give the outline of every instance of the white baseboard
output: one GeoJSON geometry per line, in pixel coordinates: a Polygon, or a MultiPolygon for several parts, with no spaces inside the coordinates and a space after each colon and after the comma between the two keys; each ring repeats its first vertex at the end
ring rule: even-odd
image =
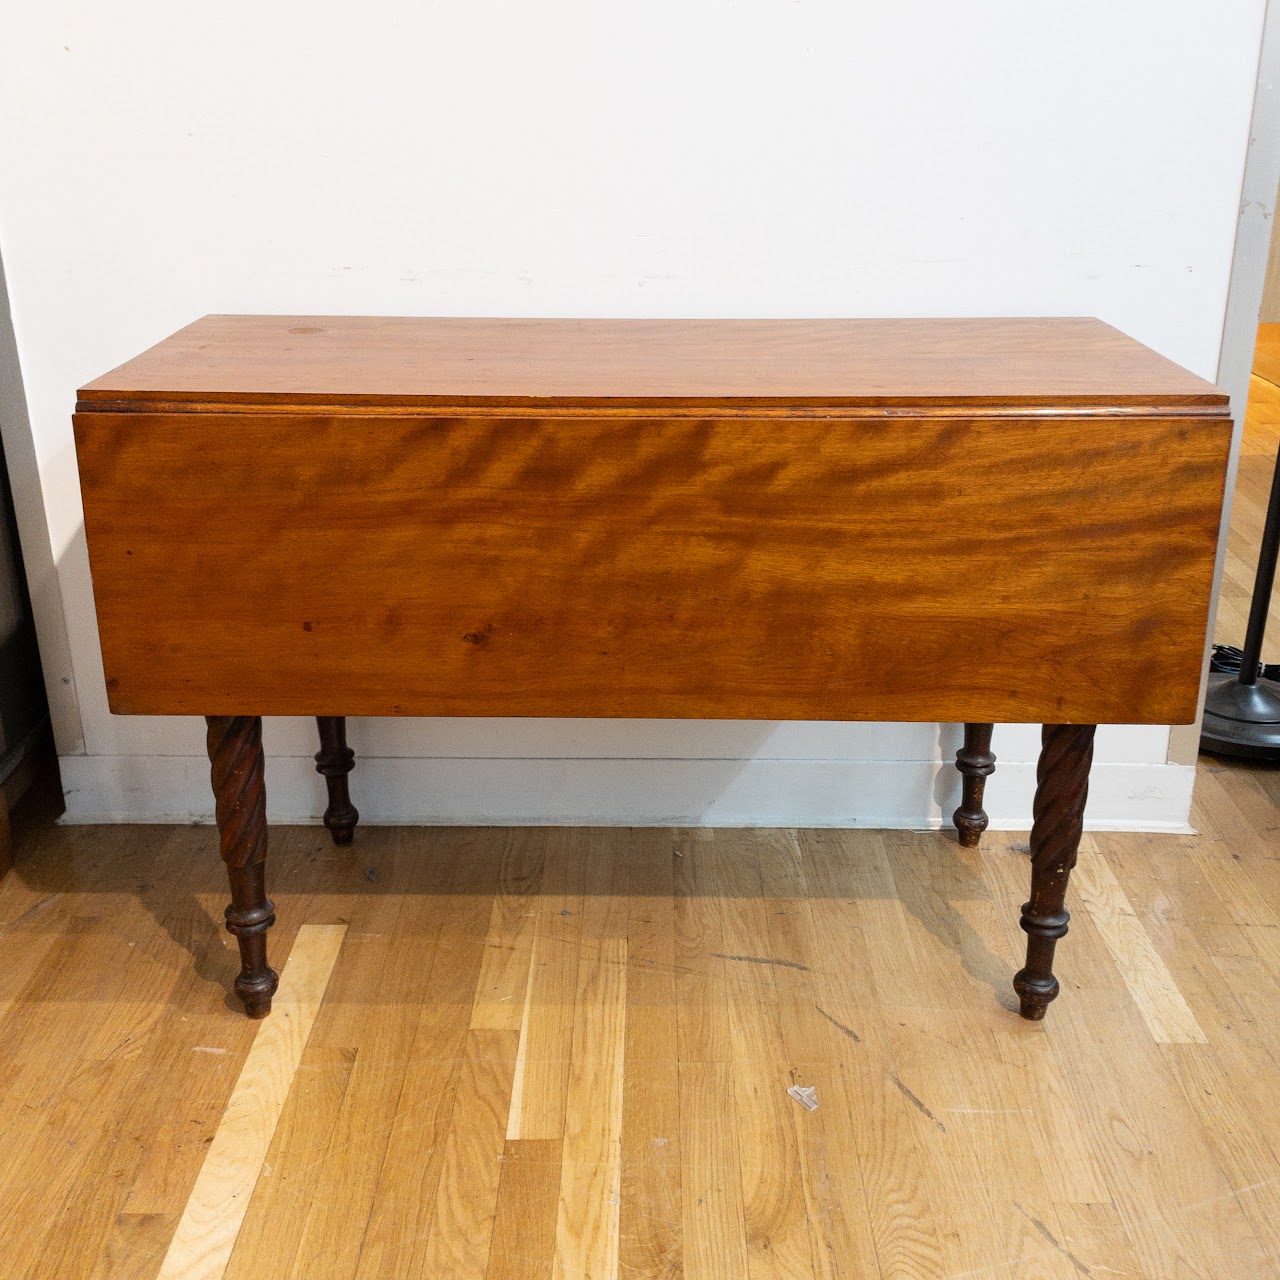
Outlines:
{"type": "MultiPolygon", "coordinates": [[[[926,828],[948,825],[961,790],[954,766],[936,761],[881,761],[754,759],[475,759],[371,757],[358,759],[351,786],[363,822],[376,824],[833,827],[926,828]]],[[[207,761],[195,756],[71,755],[60,758],[69,823],[187,823],[213,820],[207,761]]],[[[1195,768],[1188,765],[1099,762],[1092,770],[1086,826],[1094,830],[1187,832],[1195,768]]],[[[315,823],[325,807],[325,790],[309,756],[271,756],[267,768],[268,817],[276,823],[315,823]]],[[[1036,765],[1012,761],[998,766],[985,791],[993,829],[1029,829],[1036,765]]]]}

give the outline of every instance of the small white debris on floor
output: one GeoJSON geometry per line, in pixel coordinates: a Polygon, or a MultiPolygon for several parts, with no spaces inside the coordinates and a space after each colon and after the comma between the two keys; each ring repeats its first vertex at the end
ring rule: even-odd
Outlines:
{"type": "Polygon", "coordinates": [[[813,1111],[817,1109],[819,1104],[816,1095],[816,1087],[794,1085],[788,1088],[787,1093],[807,1111],[813,1111]]]}

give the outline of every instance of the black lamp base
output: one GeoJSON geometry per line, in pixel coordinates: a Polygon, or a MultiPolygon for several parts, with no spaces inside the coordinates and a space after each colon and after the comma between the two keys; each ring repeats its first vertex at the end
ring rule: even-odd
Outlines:
{"type": "Polygon", "coordinates": [[[1255,685],[1242,685],[1235,675],[1210,674],[1200,746],[1202,752],[1214,755],[1280,763],[1280,682],[1261,676],[1255,685]]]}

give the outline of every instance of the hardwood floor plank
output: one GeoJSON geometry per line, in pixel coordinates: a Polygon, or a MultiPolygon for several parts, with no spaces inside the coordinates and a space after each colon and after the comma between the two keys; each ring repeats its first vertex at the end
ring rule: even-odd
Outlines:
{"type": "MultiPolygon", "coordinates": [[[[880,1275],[906,1280],[941,1280],[946,1270],[939,1236],[943,1218],[931,1200],[925,1176],[926,1153],[918,1146],[910,1107],[890,1082],[895,1069],[886,1008],[876,998],[876,962],[871,954],[874,934],[901,920],[897,913],[877,911],[875,895],[892,893],[878,836],[867,832],[800,831],[802,866],[816,928],[829,966],[838,973],[847,957],[852,988],[838,1005],[831,990],[823,999],[839,1011],[822,1019],[833,1086],[823,1090],[820,1111],[835,1113],[829,1122],[835,1135],[856,1152],[867,1225],[880,1275]]],[[[846,1220],[857,1231],[857,1213],[848,1211],[846,1220]]]]}
{"type": "Polygon", "coordinates": [[[1018,1120],[1011,1147],[1022,1148],[1016,1167],[1034,1162],[1045,1182],[1047,1200],[1060,1211],[1064,1205],[1110,1204],[1112,1197],[1104,1172],[1086,1137],[1064,1077],[1064,1068],[1055,1042],[1048,1037],[1027,1035],[1021,1028],[1011,1026],[996,1033],[996,1052],[1004,1069],[1005,1101],[1018,1120]]]}
{"type": "Polygon", "coordinates": [[[545,1280],[552,1274],[563,1154],[559,1140],[518,1140],[505,1142],[486,1280],[545,1280]]]}
{"type": "Polygon", "coordinates": [[[554,1280],[611,1280],[618,1276],[622,1165],[623,1095],[627,956],[625,938],[607,937],[584,941],[579,967],[573,1043],[568,1086],[553,1269],[554,1280]]]}
{"type": "Polygon", "coordinates": [[[684,1275],[684,1263],[680,1069],[678,1059],[650,1059],[641,1066],[632,1060],[628,1049],[623,1101],[621,1164],[622,1195],[619,1218],[619,1276],[626,1280],[677,1280],[684,1275]]]}
{"type": "Polygon", "coordinates": [[[495,896],[470,1022],[471,1029],[521,1030],[526,1003],[536,917],[535,898],[542,890],[545,843],[541,832],[513,829],[505,833],[506,844],[499,893],[495,896]]]}
{"type": "Polygon", "coordinates": [[[430,839],[430,856],[406,859],[397,886],[406,890],[396,927],[404,952],[396,969],[396,1019],[411,1033],[389,1044],[387,1068],[376,1077],[388,1090],[398,1076],[400,1090],[394,1098],[381,1092],[363,1097],[362,1106],[374,1114],[380,1126],[373,1141],[346,1158],[363,1171],[359,1197],[366,1206],[364,1232],[351,1268],[359,1280],[405,1275],[431,1229],[437,1192],[454,1117],[457,1090],[468,1049],[468,1025],[483,957],[485,932],[492,917],[492,897],[499,883],[505,844],[483,831],[434,832],[430,839]]]}
{"type": "Polygon", "coordinates": [[[1205,1043],[1206,1037],[1173,978],[1095,842],[1086,836],[1082,841],[1082,857],[1073,879],[1075,889],[1103,938],[1153,1037],[1161,1044],[1205,1043]]]}
{"type": "Polygon", "coordinates": [[[1280,1136],[1271,1103],[1276,1095],[1277,1073],[1269,1073],[1270,1079],[1260,1080],[1244,1056],[1228,1040],[1211,1052],[1198,1045],[1169,1045],[1162,1051],[1170,1073],[1180,1086],[1189,1108],[1198,1117],[1203,1135],[1213,1149],[1236,1204],[1269,1257],[1280,1265],[1280,1220],[1271,1210],[1272,1194],[1280,1183],[1280,1136]]]}
{"type": "Polygon", "coordinates": [[[731,1070],[727,1063],[692,1061],[681,1063],[680,1080],[682,1223],[684,1280],[723,1280],[725,1276],[746,1277],[749,1273],[740,1166],[735,1123],[736,1103],[731,1070]]]}
{"type": "Polygon", "coordinates": [[[723,937],[723,922],[712,874],[714,860],[713,833],[701,829],[675,832],[674,866],[675,904],[675,949],[678,1051],[681,1062],[727,1063],[732,1060],[732,1037],[727,996],[725,962],[717,957],[727,953],[723,937]]]}
{"type": "Polygon", "coordinates": [[[742,1205],[748,1255],[748,1275],[754,1280],[801,1280],[815,1274],[811,1227],[804,1189],[799,1130],[820,1125],[785,1092],[792,1082],[808,1084],[810,1079],[798,1070],[788,1070],[785,1060],[771,1064],[749,1053],[733,1064],[742,1205]]]}
{"type": "Polygon", "coordinates": [[[343,926],[304,926],[282,972],[272,1016],[259,1024],[255,1040],[159,1272],[159,1280],[211,1280],[224,1274],[294,1076],[346,934],[343,926]]]}
{"type": "Polygon", "coordinates": [[[249,1280],[254,1276],[288,1276],[301,1243],[319,1170],[328,1159],[343,1159],[333,1140],[357,1058],[355,1049],[308,1046],[303,1052],[293,1084],[260,1173],[226,1271],[226,1280],[249,1280]]]}
{"type": "Polygon", "coordinates": [[[574,1006],[583,918],[584,847],[564,830],[538,833],[547,843],[544,866],[545,890],[537,904],[529,976],[522,1013],[518,1057],[519,1075],[506,1135],[508,1140],[537,1139],[561,1140],[564,1136],[566,1095],[574,1029],[574,1006]]]}
{"type": "MultiPolygon", "coordinates": [[[[56,1028],[60,1013],[70,1018],[68,1038],[54,1054],[37,1037],[19,1059],[20,1069],[9,1077],[9,1097],[16,1110],[4,1125],[3,1205],[11,1219],[37,1228],[14,1275],[77,1277],[92,1271],[147,1148],[138,1136],[153,1116],[154,1103],[137,1089],[137,1081],[154,1075],[165,1081],[183,1055],[182,1027],[173,1025],[172,1000],[198,997],[201,984],[195,974],[171,963],[178,948],[167,934],[177,916],[200,911],[192,902],[165,894],[151,901],[145,881],[122,905],[120,933],[104,928],[96,917],[75,917],[69,922],[73,945],[50,966],[47,983],[30,983],[9,1027],[20,1034],[37,1030],[43,1000],[55,1000],[44,1028],[46,1035],[56,1028]],[[113,965],[87,982],[88,991],[62,992],[61,979],[74,978],[75,970],[61,967],[75,957],[88,960],[107,946],[117,950],[113,965]],[[90,1173],[108,1160],[115,1176],[105,1182],[90,1173]],[[47,1210],[32,1219],[30,1205],[46,1204],[47,1210]],[[149,985],[149,995],[139,1001],[139,990],[149,985]]],[[[182,859],[182,842],[171,833],[158,832],[142,842],[147,867],[163,880],[182,859]]],[[[121,870],[133,873],[132,857],[124,857],[121,870]]]]}
{"type": "Polygon", "coordinates": [[[866,962],[857,929],[839,926],[828,912],[840,909],[819,888],[834,888],[810,860],[812,852],[797,832],[773,831],[758,847],[770,955],[792,962],[773,971],[790,1081],[816,1088],[820,1103],[816,1112],[790,1113],[797,1132],[798,1185],[803,1193],[813,1275],[826,1280],[880,1275],[858,1155],[860,1131],[850,1118],[839,1069],[846,1061],[864,1062],[868,1053],[861,1035],[829,1010],[866,1028],[868,1012],[856,1004],[856,976],[851,996],[842,974],[856,975],[866,962]]]}
{"type": "Polygon", "coordinates": [[[89,1280],[153,1280],[162,1262],[179,1216],[175,1214],[132,1214],[124,1212],[117,1214],[104,1241],[89,1280]]]}
{"type": "Polygon", "coordinates": [[[675,959],[675,833],[665,829],[633,830],[626,852],[629,876],[622,1139],[622,1198],[619,1221],[619,1276],[626,1280],[680,1280],[683,1270],[678,1013],[675,959]]]}
{"type": "Polygon", "coordinates": [[[483,1280],[487,1271],[498,1198],[516,1048],[516,1033],[507,1031],[468,1031],[449,1128],[445,1137],[440,1177],[427,1233],[414,1250],[404,1277],[431,1280],[446,1276],[460,1280],[483,1280]]]}
{"type": "Polygon", "coordinates": [[[716,853],[714,881],[721,895],[723,945],[727,950],[725,985],[733,1044],[733,1074],[749,1274],[753,1280],[802,1277],[814,1274],[813,1245],[803,1187],[798,1133],[809,1117],[785,1091],[800,1078],[790,1064],[783,1035],[779,988],[787,977],[805,978],[809,966],[794,956],[799,941],[779,927],[775,935],[784,947],[776,951],[770,927],[786,909],[781,898],[766,897],[762,861],[770,860],[774,890],[783,893],[794,886],[783,878],[779,884],[772,856],[778,843],[787,844],[785,833],[759,832],[722,832],[712,846],[716,853]]]}
{"type": "Polygon", "coordinates": [[[1198,1119],[1181,1104],[1181,1092],[1170,1078],[1158,1044],[1145,1031],[1141,1015],[1131,1000],[1094,999],[1087,1010],[1075,1008],[1062,1020],[1068,1027],[1061,1041],[1069,1055],[1068,1084],[1087,1141],[1098,1157],[1136,1255],[1151,1276],[1187,1274],[1213,1275],[1214,1259],[1232,1258],[1234,1273],[1265,1276],[1271,1266],[1249,1224],[1237,1213],[1223,1209],[1232,1190],[1201,1134],[1198,1119]]]}

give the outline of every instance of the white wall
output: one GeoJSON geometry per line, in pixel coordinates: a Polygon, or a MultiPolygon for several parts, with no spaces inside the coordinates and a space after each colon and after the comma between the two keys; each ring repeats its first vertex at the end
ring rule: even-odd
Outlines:
{"type": "MultiPolygon", "coordinates": [[[[76,387],[205,312],[711,316],[1095,314],[1207,377],[1216,369],[1265,0],[1135,0],[1028,6],[1024,0],[680,0],[628,5],[551,0],[403,0],[354,6],[329,0],[179,6],[168,0],[49,0],[8,8],[0,35],[0,238],[30,416],[20,501],[71,818],[205,816],[209,812],[198,721],[112,718],[106,711],[69,420],[76,387]]],[[[926,823],[953,808],[953,728],[813,725],[444,721],[352,724],[353,744],[366,757],[356,799],[369,819],[926,823]]],[[[1166,765],[1167,731],[1117,728],[1102,735],[1090,817],[1111,826],[1178,827],[1188,814],[1191,767],[1166,765]]],[[[271,806],[276,817],[313,816],[320,799],[307,723],[269,724],[271,806]]],[[[1036,733],[1024,727],[996,732],[1002,765],[988,793],[994,823],[1027,822],[1036,733]]]]}

